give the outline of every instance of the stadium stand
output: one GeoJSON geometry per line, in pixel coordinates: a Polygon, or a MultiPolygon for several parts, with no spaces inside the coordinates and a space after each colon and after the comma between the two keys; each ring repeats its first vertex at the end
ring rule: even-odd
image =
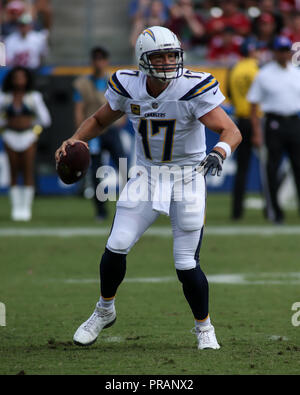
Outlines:
{"type": "Polygon", "coordinates": [[[51,54],[49,58],[49,63],[59,65],[85,65],[88,58],[90,48],[96,45],[104,45],[112,50],[112,64],[125,64],[132,63],[131,51],[128,38],[130,34],[130,27],[127,16],[128,12],[129,0],[122,0],[121,2],[117,0],[96,0],[98,1],[88,0],[84,2],[81,0],[73,0],[71,8],[68,2],[62,2],[59,0],[52,0],[53,14],[53,26],[51,36],[51,54]]]}

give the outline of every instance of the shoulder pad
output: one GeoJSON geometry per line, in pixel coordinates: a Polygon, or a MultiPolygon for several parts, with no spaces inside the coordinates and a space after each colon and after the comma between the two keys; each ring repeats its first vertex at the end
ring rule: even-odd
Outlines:
{"type": "Polygon", "coordinates": [[[188,78],[193,78],[193,82],[196,82],[190,90],[183,96],[178,100],[184,100],[184,101],[193,99],[194,98],[205,93],[218,85],[218,82],[215,77],[214,78],[211,74],[205,73],[197,73],[187,72],[189,73],[185,73],[183,77],[188,78]]]}
{"type": "Polygon", "coordinates": [[[115,92],[123,96],[128,98],[132,98],[130,94],[128,93],[127,86],[130,81],[129,79],[133,77],[138,77],[140,72],[136,70],[119,70],[113,74],[109,80],[108,84],[115,92]]]}

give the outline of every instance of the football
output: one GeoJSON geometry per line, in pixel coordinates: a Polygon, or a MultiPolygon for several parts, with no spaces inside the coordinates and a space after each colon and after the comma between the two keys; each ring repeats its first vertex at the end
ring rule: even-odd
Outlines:
{"type": "Polygon", "coordinates": [[[61,155],[56,167],[57,172],[61,180],[66,184],[72,184],[78,181],[85,176],[88,170],[90,163],[90,156],[88,148],[82,143],[77,142],[73,145],[66,145],[66,156],[61,155]]]}

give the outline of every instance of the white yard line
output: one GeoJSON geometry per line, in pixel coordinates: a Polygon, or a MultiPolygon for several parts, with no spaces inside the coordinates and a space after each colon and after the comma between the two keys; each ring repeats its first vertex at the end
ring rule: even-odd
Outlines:
{"type": "MultiPolygon", "coordinates": [[[[55,228],[48,227],[24,228],[17,228],[4,228],[0,229],[0,237],[14,237],[18,236],[27,237],[46,237],[44,236],[63,237],[90,236],[108,236],[111,227],[87,227],[67,228],[63,227],[55,228]]],[[[239,235],[243,236],[256,235],[262,236],[285,235],[300,235],[300,226],[207,226],[204,233],[205,235],[228,236],[235,236],[239,235]]],[[[145,232],[144,236],[172,237],[171,227],[161,226],[163,227],[153,226],[145,232]]]]}
{"type": "MultiPolygon", "coordinates": [[[[213,284],[226,284],[249,285],[280,285],[284,284],[293,285],[300,285],[300,272],[272,273],[262,273],[226,274],[208,275],[207,278],[209,283],[213,284]]],[[[174,276],[168,276],[164,277],[155,277],[133,278],[125,278],[123,282],[132,283],[163,283],[176,282],[179,280],[174,276]]],[[[99,278],[94,278],[92,279],[69,279],[61,280],[66,284],[86,284],[99,283],[99,278]]]]}

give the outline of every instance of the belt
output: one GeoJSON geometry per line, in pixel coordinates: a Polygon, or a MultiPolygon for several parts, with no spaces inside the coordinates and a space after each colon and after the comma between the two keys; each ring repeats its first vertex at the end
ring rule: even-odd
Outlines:
{"type": "Polygon", "coordinates": [[[289,119],[298,119],[296,118],[300,119],[299,116],[299,114],[286,115],[282,115],[273,113],[266,113],[266,117],[280,119],[284,120],[284,119],[288,120],[289,119]]]}

